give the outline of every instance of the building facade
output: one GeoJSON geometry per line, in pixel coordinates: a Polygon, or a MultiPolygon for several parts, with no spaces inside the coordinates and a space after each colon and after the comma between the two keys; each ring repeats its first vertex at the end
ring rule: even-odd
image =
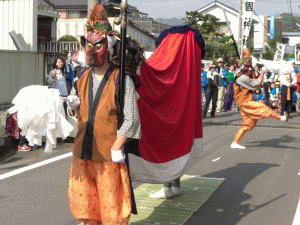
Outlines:
{"type": "Polygon", "coordinates": [[[202,8],[197,10],[200,13],[204,15],[209,14],[213,15],[217,18],[219,19],[220,28],[219,33],[221,33],[228,36],[231,35],[230,30],[231,30],[235,40],[239,40],[238,34],[239,22],[238,18],[239,16],[239,12],[233,8],[230,7],[220,2],[216,1],[213,2],[207,5],[202,8]],[[230,29],[228,26],[229,23],[230,29]]]}
{"type": "MultiPolygon", "coordinates": [[[[68,0],[63,1],[61,0],[51,0],[55,5],[58,12],[59,18],[57,21],[57,39],[65,35],[71,35],[78,38],[85,35],[85,26],[87,21],[88,11],[88,1],[86,0],[81,1],[77,0],[72,1],[68,0]]],[[[151,34],[150,30],[145,27],[141,28],[138,24],[136,24],[130,20],[131,22],[128,23],[127,34],[139,42],[140,45],[147,51],[153,51],[155,47],[155,37],[151,34]]],[[[113,1],[106,1],[106,6],[108,18],[114,30],[120,30],[119,26],[114,24],[115,19],[119,16],[118,4],[113,1]]],[[[136,17],[140,15],[144,16],[145,14],[138,11],[135,7],[129,5],[129,17],[136,17]]]]}
{"type": "MultiPolygon", "coordinates": [[[[222,35],[230,36],[232,34],[236,42],[238,43],[239,37],[239,11],[223,3],[215,1],[200,9],[196,10],[204,15],[209,14],[213,15],[219,19],[220,28],[219,33],[222,35]]],[[[267,40],[268,34],[268,30],[266,30],[267,25],[268,21],[266,16],[258,16],[255,14],[253,14],[253,20],[249,38],[253,38],[253,49],[255,55],[260,56],[263,50],[264,45],[267,40]]]]}
{"type": "Polygon", "coordinates": [[[50,1],[46,0],[0,0],[0,13],[2,17],[2,20],[0,24],[0,50],[19,50],[36,51],[37,49],[39,39],[40,40],[47,40],[56,39],[56,23],[58,16],[54,5],[50,1]]]}

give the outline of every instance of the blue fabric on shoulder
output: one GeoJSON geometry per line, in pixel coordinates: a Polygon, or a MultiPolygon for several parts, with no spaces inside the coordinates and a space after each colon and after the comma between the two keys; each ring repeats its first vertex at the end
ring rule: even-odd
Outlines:
{"type": "Polygon", "coordinates": [[[202,36],[199,30],[190,27],[190,26],[184,25],[186,26],[174,26],[165,30],[162,32],[161,33],[156,40],[156,48],[159,46],[162,41],[168,34],[173,33],[185,33],[190,30],[191,30],[194,32],[194,36],[197,41],[199,44],[201,48],[202,58],[205,56],[205,41],[202,36]]]}

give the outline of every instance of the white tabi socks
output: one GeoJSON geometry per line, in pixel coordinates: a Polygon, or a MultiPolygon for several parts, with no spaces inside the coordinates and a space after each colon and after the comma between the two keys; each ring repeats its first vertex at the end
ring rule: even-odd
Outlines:
{"type": "Polygon", "coordinates": [[[164,199],[171,198],[177,196],[181,194],[180,188],[178,187],[176,187],[172,186],[171,188],[167,187],[163,187],[161,190],[150,195],[149,196],[150,198],[155,199],[164,199]]]}
{"type": "Polygon", "coordinates": [[[247,148],[246,147],[238,144],[239,143],[237,143],[233,141],[230,147],[230,148],[235,149],[239,149],[243,150],[247,148]]]}

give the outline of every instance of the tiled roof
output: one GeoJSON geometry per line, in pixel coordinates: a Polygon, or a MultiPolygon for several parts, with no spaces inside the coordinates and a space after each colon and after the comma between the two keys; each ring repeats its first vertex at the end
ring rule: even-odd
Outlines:
{"type": "MultiPolygon", "coordinates": [[[[77,9],[83,7],[87,7],[88,5],[88,0],[46,0],[52,3],[57,9],[61,9],[65,8],[70,9],[77,9]]],[[[113,6],[117,6],[120,4],[121,0],[102,0],[103,3],[109,5],[113,6]]],[[[140,11],[135,7],[129,4],[129,11],[138,12],[140,11]]]]}
{"type": "MultiPolygon", "coordinates": [[[[78,6],[79,5],[86,5],[88,4],[88,0],[48,0],[52,2],[53,2],[54,5],[59,6],[63,6],[70,5],[68,6],[74,5],[78,6]]],[[[107,3],[105,2],[110,3],[115,3],[120,4],[121,0],[105,0],[101,2],[107,3]]]]}
{"type": "Polygon", "coordinates": [[[53,4],[57,6],[68,5],[86,5],[88,4],[88,0],[50,0],[53,4]]]}
{"type": "Polygon", "coordinates": [[[300,32],[282,32],[282,35],[285,36],[300,36],[300,32]]]}

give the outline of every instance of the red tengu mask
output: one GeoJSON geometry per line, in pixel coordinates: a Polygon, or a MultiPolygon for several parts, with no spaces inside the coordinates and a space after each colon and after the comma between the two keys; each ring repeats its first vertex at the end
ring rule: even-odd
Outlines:
{"type": "Polygon", "coordinates": [[[104,33],[90,31],[87,35],[86,42],[84,49],[84,50],[86,54],[86,64],[90,66],[102,66],[104,63],[108,58],[108,46],[107,35],[104,33]]]}
{"type": "Polygon", "coordinates": [[[100,3],[96,3],[93,8],[87,22],[86,28],[87,32],[88,32],[83,44],[86,55],[86,64],[90,66],[102,66],[108,58],[108,42],[107,37],[111,32],[112,28],[109,22],[107,17],[106,12],[104,5],[100,3]]]}

